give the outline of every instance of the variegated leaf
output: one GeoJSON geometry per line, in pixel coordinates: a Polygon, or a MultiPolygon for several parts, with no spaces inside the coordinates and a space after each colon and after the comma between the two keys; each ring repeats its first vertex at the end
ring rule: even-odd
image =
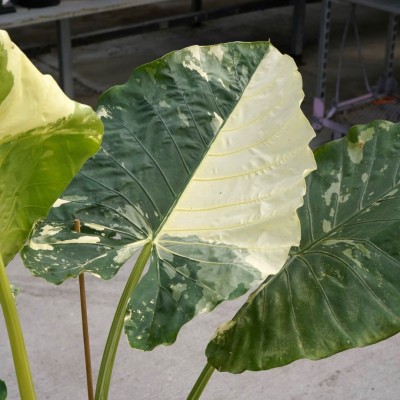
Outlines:
{"type": "Polygon", "coordinates": [[[269,275],[278,271],[285,262],[290,247],[299,242],[300,229],[296,211],[301,204],[305,189],[304,176],[314,168],[314,159],[307,145],[314,133],[299,107],[303,95],[300,76],[293,61],[280,53],[268,43],[235,43],[203,47],[195,46],[175,52],[137,69],[126,84],[109,90],[100,99],[99,113],[104,119],[106,132],[102,150],[92,158],[55,206],[47,220],[39,224],[22,256],[33,272],[55,283],[86,270],[110,279],[137,248],[152,241],[151,267],[139,284],[129,304],[125,327],[130,343],[137,348],[150,349],[161,343],[172,343],[182,325],[199,313],[211,310],[221,301],[237,297],[269,275]],[[79,218],[83,224],[81,234],[71,232],[73,218],[79,218]]]}
{"type": "Polygon", "coordinates": [[[35,220],[46,216],[48,210],[65,188],[86,160],[99,149],[103,128],[100,120],[90,108],[76,103],[67,98],[52,78],[41,74],[11,40],[5,31],[0,31],[0,252],[5,264],[11,260],[24,244],[35,220]]]}
{"type": "Polygon", "coordinates": [[[280,272],[266,281],[257,291],[250,296],[248,301],[230,322],[221,327],[207,348],[208,361],[219,370],[237,373],[247,370],[263,370],[282,366],[301,358],[317,360],[347,349],[365,346],[382,340],[400,331],[400,248],[398,238],[400,231],[400,221],[398,216],[400,208],[400,125],[384,121],[376,121],[366,125],[356,126],[350,130],[346,138],[323,146],[315,152],[318,169],[307,178],[308,188],[304,205],[299,211],[302,228],[302,237],[300,246],[291,250],[290,256],[280,272]]]}

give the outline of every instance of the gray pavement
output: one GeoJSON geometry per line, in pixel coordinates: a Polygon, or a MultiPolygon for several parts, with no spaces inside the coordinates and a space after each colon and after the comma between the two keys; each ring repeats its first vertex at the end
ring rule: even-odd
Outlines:
{"type": "MultiPolygon", "coordinates": [[[[351,350],[317,362],[301,360],[286,367],[262,372],[233,375],[215,372],[202,398],[210,400],[246,399],[303,400],[393,400],[399,398],[400,384],[399,364],[400,354],[400,335],[366,348],[351,350]]],[[[289,45],[291,9],[285,8],[262,11],[208,22],[197,28],[181,27],[73,48],[76,100],[96,105],[98,94],[112,85],[124,83],[134,67],[158,57],[172,50],[195,44],[204,44],[238,40],[250,41],[268,39],[282,51],[287,52],[289,45]]],[[[85,399],[85,376],[81,335],[78,281],[71,280],[58,287],[32,277],[17,257],[7,269],[11,281],[22,290],[17,299],[37,392],[38,399],[64,400],[85,399]]],[[[110,400],[138,399],[169,400],[185,399],[205,363],[204,349],[219,324],[231,318],[244,299],[220,305],[212,314],[202,315],[184,327],[173,346],[158,348],[149,354],[130,349],[123,337],[117,356],[110,393],[110,400]]],[[[124,267],[114,280],[105,282],[90,276],[86,277],[94,376],[98,371],[102,351],[114,311],[131,266],[124,267]]],[[[377,80],[383,67],[384,38],[386,31],[386,15],[362,8],[359,19],[371,80],[377,80]]],[[[303,107],[306,115],[310,116],[315,84],[320,5],[316,4],[307,7],[306,34],[302,63],[299,68],[304,80],[305,101],[303,107]]],[[[10,400],[19,398],[3,321],[0,317],[0,377],[8,383],[10,400]]],[[[346,11],[337,5],[332,27],[331,54],[327,78],[334,78],[339,43],[346,11]]],[[[350,49],[350,60],[346,67],[344,78],[344,97],[359,93],[359,71],[355,66],[350,49]]],[[[19,46],[25,44],[33,37],[39,42],[55,32],[47,24],[43,29],[17,30],[10,32],[19,46]]],[[[56,73],[56,51],[34,57],[34,61],[43,72],[56,73]]],[[[90,20],[77,21],[76,31],[83,30],[90,20]]],[[[329,134],[325,131],[318,141],[324,141],[329,134]]],[[[95,24],[102,24],[98,16],[95,24]]],[[[115,22],[122,16],[113,16],[115,22]]]]}

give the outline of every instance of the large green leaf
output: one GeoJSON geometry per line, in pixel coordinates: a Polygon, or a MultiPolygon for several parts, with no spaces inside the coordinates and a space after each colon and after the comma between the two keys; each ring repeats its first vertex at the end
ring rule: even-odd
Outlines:
{"type": "Polygon", "coordinates": [[[7,388],[5,382],[0,379],[0,400],[6,400],[7,396],[7,388]]]}
{"type": "Polygon", "coordinates": [[[378,121],[369,124],[352,128],[346,138],[326,145],[315,152],[318,169],[307,178],[308,187],[304,205],[299,211],[302,228],[301,247],[292,249],[290,257],[281,271],[269,279],[254,293],[231,321],[219,329],[206,351],[210,363],[220,370],[237,373],[246,370],[261,370],[281,366],[301,358],[320,359],[350,348],[366,346],[386,338],[400,331],[400,247],[398,239],[400,232],[399,212],[400,208],[400,124],[378,121]]]}
{"type": "Polygon", "coordinates": [[[70,100],[65,96],[51,77],[42,75],[10,39],[6,31],[0,31],[0,194],[0,252],[6,265],[24,244],[34,221],[45,216],[52,205],[87,159],[97,151],[101,142],[102,126],[101,121],[89,107],[78,104],[70,100]]]}
{"type": "Polygon", "coordinates": [[[300,230],[296,210],[301,205],[305,187],[304,177],[315,165],[307,144],[314,133],[299,107],[303,95],[300,76],[293,61],[280,53],[267,42],[253,43],[235,43],[204,47],[195,46],[173,53],[137,69],[125,85],[116,87],[105,93],[100,101],[99,114],[103,116],[106,133],[101,151],[87,163],[77,178],[55,205],[48,219],[37,226],[29,245],[23,252],[24,260],[34,274],[56,284],[85,270],[110,279],[128,258],[147,241],[152,243],[150,269],[139,284],[128,306],[125,328],[132,346],[148,350],[161,343],[172,343],[182,325],[197,314],[210,310],[223,300],[237,297],[270,274],[279,271],[292,245],[299,242],[300,230]],[[72,232],[71,220],[78,217],[82,222],[82,234],[72,232]]]}

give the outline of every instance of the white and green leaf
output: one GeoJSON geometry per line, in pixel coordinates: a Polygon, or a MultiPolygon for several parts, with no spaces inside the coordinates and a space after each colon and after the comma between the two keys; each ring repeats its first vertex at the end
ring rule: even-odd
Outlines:
{"type": "Polygon", "coordinates": [[[347,349],[365,346],[387,338],[400,331],[400,250],[398,238],[400,234],[400,125],[384,121],[377,121],[352,128],[344,139],[325,145],[315,152],[318,169],[307,177],[307,191],[304,204],[299,213],[302,229],[302,239],[299,247],[292,248],[290,256],[281,271],[263,283],[231,321],[220,328],[206,350],[208,361],[218,370],[239,373],[245,370],[263,370],[283,366],[301,358],[317,360],[347,349]]]}
{"type": "Polygon", "coordinates": [[[282,267],[291,246],[299,243],[300,227],[296,209],[302,204],[305,187],[304,177],[316,166],[308,144],[313,135],[313,130],[299,108],[303,95],[300,76],[292,59],[281,54],[268,43],[235,43],[201,47],[195,46],[175,52],[135,70],[127,84],[113,88],[101,97],[98,113],[104,118],[105,135],[101,151],[90,160],[56,204],[48,218],[38,225],[23,253],[24,260],[34,274],[57,284],[85,270],[110,279],[131,255],[145,243],[152,242],[150,269],[142,279],[129,302],[125,327],[131,345],[148,350],[161,343],[172,343],[182,325],[199,313],[212,310],[221,301],[237,297],[282,267]],[[82,221],[81,234],[73,232],[71,222],[76,217],[82,221]]]}
{"type": "Polygon", "coordinates": [[[11,40],[5,31],[0,31],[0,190],[0,252],[6,265],[24,244],[33,224],[37,219],[45,217],[50,207],[62,192],[86,160],[99,149],[103,128],[100,120],[90,108],[76,103],[67,98],[52,78],[41,74],[11,40]]]}

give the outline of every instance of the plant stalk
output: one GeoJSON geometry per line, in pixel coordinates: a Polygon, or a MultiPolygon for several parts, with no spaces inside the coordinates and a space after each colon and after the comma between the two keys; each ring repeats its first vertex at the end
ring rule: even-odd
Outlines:
{"type": "Polygon", "coordinates": [[[0,300],[8,333],[9,340],[14,362],[14,365],[21,399],[28,400],[35,400],[36,398],[32,377],[31,373],[21,326],[17,311],[15,300],[12,293],[1,255],[0,256],[0,300]]]}
{"type": "Polygon", "coordinates": [[[198,400],[212,375],[215,370],[215,369],[211,364],[207,363],[196,382],[187,398],[187,400],[198,400]]]}
{"type": "Polygon", "coordinates": [[[150,256],[153,242],[149,241],[143,248],[132,270],[120,299],[109,333],[104,351],[97,381],[95,397],[96,400],[107,400],[110,386],[112,371],[119,342],[124,324],[124,320],[126,313],[126,308],[132,293],[136,287],[143,272],[145,266],[150,256]]]}
{"type": "MultiPolygon", "coordinates": [[[[86,295],[84,274],[82,272],[79,276],[80,302],[81,306],[82,327],[85,357],[86,375],[88,396],[88,400],[94,400],[94,393],[92,371],[91,361],[90,346],[89,332],[87,310],[86,295]]],[[[74,223],[74,231],[80,233],[80,220],[75,218],[74,223]]]]}
{"type": "Polygon", "coordinates": [[[87,305],[86,301],[85,280],[83,273],[79,275],[80,300],[81,304],[82,328],[84,344],[85,359],[86,371],[87,384],[88,396],[88,400],[94,400],[94,393],[92,372],[91,361],[90,347],[89,330],[88,326],[87,305]]]}

